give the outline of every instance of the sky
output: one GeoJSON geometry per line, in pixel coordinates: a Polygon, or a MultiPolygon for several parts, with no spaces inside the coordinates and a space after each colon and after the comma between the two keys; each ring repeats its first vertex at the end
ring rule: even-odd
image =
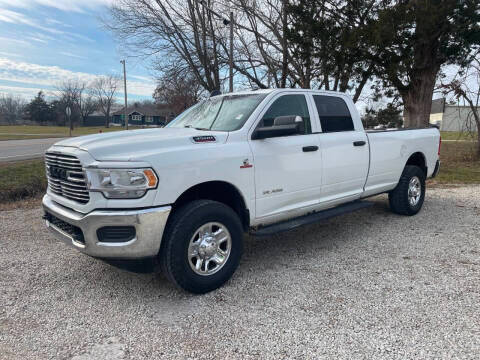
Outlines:
{"type": "MultiPolygon", "coordinates": [[[[126,58],[128,99],[133,100],[151,99],[154,88],[154,78],[148,68],[148,59],[140,59],[136,57],[129,57],[116,42],[112,34],[103,28],[101,18],[108,16],[108,7],[111,0],[0,0],[0,93],[16,94],[29,99],[42,90],[49,96],[53,96],[56,86],[66,79],[76,79],[89,82],[99,75],[115,74],[123,77],[123,70],[119,60],[126,58]]],[[[116,96],[123,100],[123,81],[116,96]]]]}

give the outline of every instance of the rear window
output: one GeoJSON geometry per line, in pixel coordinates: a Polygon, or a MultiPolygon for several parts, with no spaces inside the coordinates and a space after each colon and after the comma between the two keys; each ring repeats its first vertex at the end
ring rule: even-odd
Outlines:
{"type": "Polygon", "coordinates": [[[354,126],[352,118],[347,106],[344,100],[338,97],[318,95],[313,95],[319,117],[321,122],[322,132],[327,133],[332,132],[354,131],[354,126]]]}

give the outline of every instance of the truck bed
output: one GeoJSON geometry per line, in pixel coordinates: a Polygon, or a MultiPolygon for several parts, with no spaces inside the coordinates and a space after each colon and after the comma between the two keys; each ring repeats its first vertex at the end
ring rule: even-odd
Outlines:
{"type": "Polygon", "coordinates": [[[427,169],[427,176],[431,176],[435,167],[440,138],[440,134],[437,128],[427,128],[423,129],[408,129],[380,130],[366,131],[369,140],[370,154],[370,165],[369,172],[365,186],[365,194],[366,196],[383,191],[387,191],[395,187],[400,177],[406,162],[414,153],[421,153],[424,158],[427,169]]]}

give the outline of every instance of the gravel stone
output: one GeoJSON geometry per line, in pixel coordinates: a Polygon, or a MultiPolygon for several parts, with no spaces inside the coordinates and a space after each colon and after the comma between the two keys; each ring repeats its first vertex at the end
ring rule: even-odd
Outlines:
{"type": "Polygon", "coordinates": [[[444,358],[475,359],[480,357],[480,186],[428,189],[423,211],[411,218],[390,213],[386,195],[374,197],[374,207],[269,237],[245,237],[245,252],[239,268],[233,278],[221,289],[201,296],[192,295],[176,289],[160,274],[138,274],[116,268],[102,261],[83,255],[54,239],[44,226],[41,208],[0,211],[0,359],[179,359],[276,359],[363,358],[367,359],[444,358]]]}

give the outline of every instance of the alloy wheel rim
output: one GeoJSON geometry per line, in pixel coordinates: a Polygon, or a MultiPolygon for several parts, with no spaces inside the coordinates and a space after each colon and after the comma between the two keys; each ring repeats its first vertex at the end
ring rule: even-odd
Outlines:
{"type": "Polygon", "coordinates": [[[207,276],[211,275],[219,271],[227,262],[231,252],[232,244],[231,236],[227,228],[223,224],[216,222],[209,222],[199,227],[195,232],[190,241],[188,248],[188,261],[191,268],[197,275],[207,276]]]}
{"type": "Polygon", "coordinates": [[[415,176],[410,179],[409,183],[408,192],[408,196],[409,204],[413,207],[417,205],[419,203],[422,189],[421,188],[421,183],[419,178],[415,176]]]}

